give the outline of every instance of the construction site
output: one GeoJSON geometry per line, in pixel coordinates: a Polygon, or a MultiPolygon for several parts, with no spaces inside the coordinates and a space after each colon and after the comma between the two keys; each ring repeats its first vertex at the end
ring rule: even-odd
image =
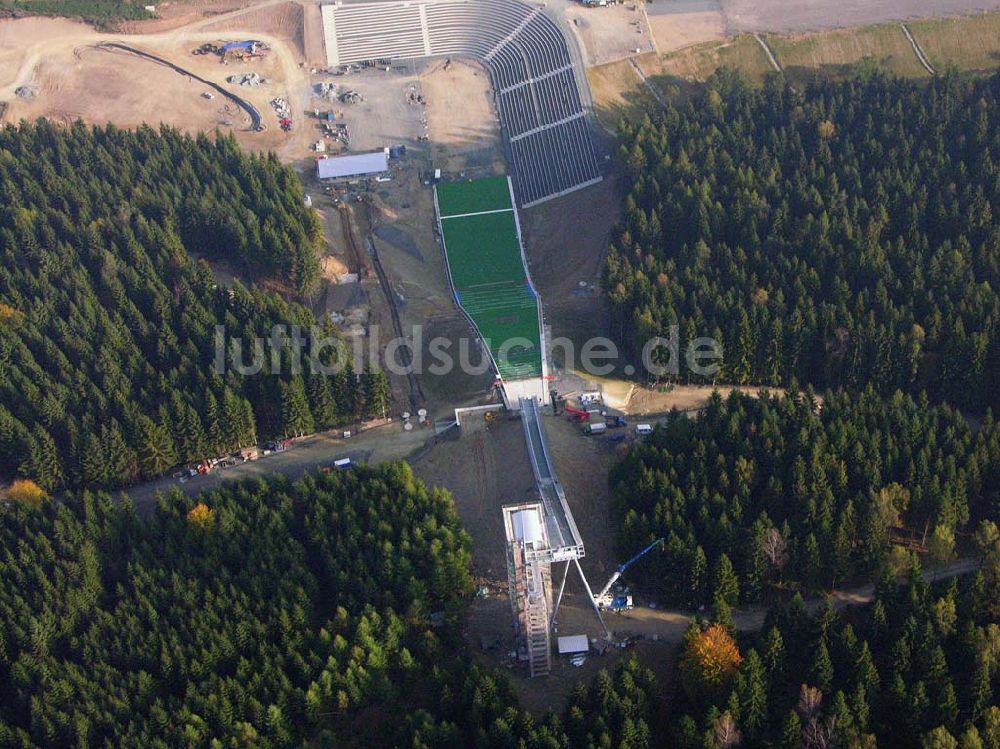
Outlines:
{"type": "MultiPolygon", "coordinates": [[[[720,36],[726,20],[719,2],[691,0],[670,7],[620,4],[595,9],[565,0],[542,5],[520,0],[427,0],[329,3],[269,1],[250,6],[222,0],[207,11],[181,4],[165,7],[159,18],[128,23],[112,34],[66,19],[20,18],[0,21],[0,122],[40,117],[128,127],[165,124],[191,133],[232,132],[244,148],[275,154],[301,174],[307,202],[321,217],[326,244],[321,284],[303,300],[347,339],[378,350],[392,337],[410,343],[396,354],[403,364],[428,354],[427,341],[469,342],[484,365],[478,372],[389,374],[395,413],[360,430],[312,436],[268,458],[184,476],[183,491],[275,470],[296,474],[338,460],[410,460],[421,479],[448,489],[473,540],[473,569],[480,590],[471,607],[466,635],[478,659],[509,667],[525,702],[541,708],[625,648],[657,648],[659,638],[678,640],[685,624],[627,587],[629,567],[658,552],[656,538],[627,561],[615,558],[607,473],[623,450],[646,437],[657,417],[673,408],[695,411],[709,398],[710,387],[653,387],[580,375],[554,354],[551,342],[560,335],[579,341],[607,331],[599,296],[601,256],[620,210],[610,136],[597,119],[586,69],[720,36]]],[[[152,506],[154,491],[181,483],[174,477],[134,491],[141,505],[152,506]]],[[[225,285],[240,277],[239,269],[213,263],[216,280],[225,285]]]]}
{"type": "MultiPolygon", "coordinates": [[[[548,349],[551,330],[542,289],[553,288],[548,255],[564,243],[556,223],[584,224],[594,220],[587,195],[605,195],[603,143],[588,108],[589,95],[576,38],[539,6],[514,0],[497,3],[434,0],[415,4],[362,2],[338,5],[286,2],[226,8],[212,15],[179,14],[131,24],[115,35],[56,18],[0,22],[0,94],[5,122],[40,116],[128,126],[163,123],[191,132],[229,130],[248,149],[275,152],[298,169],[306,186],[305,199],[321,214],[328,245],[321,286],[312,296],[311,307],[335,323],[347,338],[369,342],[379,329],[419,345],[412,331],[426,327],[426,337],[476,340],[488,367],[479,375],[457,371],[440,376],[390,376],[397,419],[369,432],[304,441],[274,457],[183,476],[185,491],[275,468],[292,474],[328,458],[377,460],[409,456],[420,476],[450,489],[476,543],[476,573],[493,594],[475,600],[470,639],[499,637],[502,647],[479,653],[515,667],[515,675],[575,681],[593,644],[602,652],[630,639],[605,627],[604,611],[626,612],[628,598],[596,597],[587,578],[603,581],[614,568],[607,517],[606,472],[628,430],[597,415],[585,429],[586,404],[552,399],[550,391],[576,387],[553,367],[548,349]],[[488,612],[503,600],[505,629],[488,612]],[[583,512],[586,546],[572,508],[583,512]],[[381,33],[387,22],[402,30],[393,37],[381,33]],[[570,476],[568,491],[560,481],[558,467],[570,476]],[[542,268],[541,288],[534,280],[533,267],[542,268]],[[570,636],[559,652],[559,628],[570,636]],[[569,418],[551,419],[554,408],[569,418]]],[[[551,300],[556,307],[585,281],[561,272],[551,300]]],[[[140,504],[177,478],[135,491],[140,504]]],[[[590,262],[590,244],[558,250],[590,262]]],[[[212,269],[223,284],[239,274],[218,264],[212,269]]],[[[599,243],[614,217],[603,216],[593,239],[599,243]]],[[[595,282],[595,264],[585,270],[587,284],[595,282]]]]}

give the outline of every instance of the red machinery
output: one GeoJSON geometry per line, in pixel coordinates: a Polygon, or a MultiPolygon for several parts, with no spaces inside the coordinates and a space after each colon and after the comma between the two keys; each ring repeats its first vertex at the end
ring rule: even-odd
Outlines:
{"type": "Polygon", "coordinates": [[[567,405],[564,405],[564,411],[569,419],[575,422],[586,422],[590,420],[590,414],[585,411],[573,408],[567,405]]]}

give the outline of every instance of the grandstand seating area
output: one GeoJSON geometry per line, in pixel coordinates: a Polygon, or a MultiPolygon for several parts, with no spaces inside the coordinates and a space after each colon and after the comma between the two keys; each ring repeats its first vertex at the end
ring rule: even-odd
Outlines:
{"type": "Polygon", "coordinates": [[[353,2],[322,6],[328,62],[332,66],[382,59],[402,59],[432,56],[467,56],[481,61],[489,70],[518,203],[526,207],[599,181],[601,177],[567,44],[562,32],[540,7],[515,0],[414,0],[410,2],[353,2]]]}

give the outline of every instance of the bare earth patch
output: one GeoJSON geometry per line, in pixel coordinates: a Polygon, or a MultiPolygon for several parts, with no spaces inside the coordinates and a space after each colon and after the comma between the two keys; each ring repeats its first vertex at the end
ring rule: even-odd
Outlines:
{"type": "Polygon", "coordinates": [[[974,14],[1000,7],[996,0],[838,0],[834,3],[829,0],[721,0],[729,29],[736,31],[804,31],[838,27],[858,26],[934,16],[974,14]]]}
{"type": "Polygon", "coordinates": [[[288,2],[283,4],[251,9],[235,18],[221,20],[201,26],[202,31],[237,32],[252,29],[288,40],[289,47],[296,57],[296,61],[303,61],[305,57],[305,45],[303,27],[303,6],[298,3],[288,2]]]}
{"type": "MultiPolygon", "coordinates": [[[[609,130],[614,130],[620,117],[635,118],[641,117],[644,112],[649,111],[657,104],[643,85],[640,78],[630,62],[626,60],[614,62],[588,68],[586,72],[596,113],[603,126],[609,130]]],[[[652,58],[656,59],[656,55],[644,55],[652,58]]]]}
{"type": "Polygon", "coordinates": [[[241,130],[249,126],[249,118],[231,103],[216,95],[210,100],[201,95],[207,90],[204,85],[165,68],[130,55],[86,49],[76,57],[71,50],[46,56],[33,72],[32,84],[38,87],[38,95],[30,100],[18,98],[12,100],[7,115],[8,121],[29,120],[44,116],[67,123],[79,119],[92,124],[115,123],[118,127],[129,128],[145,123],[157,126],[162,122],[179,125],[190,132],[213,129],[227,121],[241,130]]]}
{"type": "Polygon", "coordinates": [[[427,128],[435,166],[449,172],[459,172],[471,167],[503,170],[498,121],[493,109],[489,77],[480,65],[464,59],[434,61],[420,77],[420,85],[427,104],[427,128]]]}
{"type": "Polygon", "coordinates": [[[721,40],[726,36],[726,20],[719,0],[656,0],[647,4],[647,13],[654,38],[659,52],[665,53],[703,42],[721,40]]]}
{"type": "MultiPolygon", "coordinates": [[[[180,30],[137,36],[100,33],[82,24],[59,19],[35,18],[0,21],[0,100],[8,103],[3,120],[9,122],[46,116],[62,122],[76,119],[95,124],[113,122],[122,127],[167,124],[188,132],[233,130],[242,146],[255,150],[277,150],[287,161],[304,155],[312,134],[301,122],[309,98],[308,78],[285,39],[260,29],[228,32],[191,31],[203,24],[180,30]],[[192,50],[206,42],[220,42],[220,34],[261,39],[272,47],[270,56],[244,64],[223,65],[215,55],[192,55],[192,50]],[[249,101],[261,112],[265,132],[249,132],[249,117],[216,91],[184,74],[122,51],[109,51],[96,48],[103,42],[123,43],[159,57],[224,88],[249,101]],[[287,99],[295,124],[291,132],[282,132],[269,101],[276,97],[287,99]],[[250,89],[225,82],[229,75],[253,71],[267,79],[267,84],[250,89]],[[22,85],[36,90],[32,98],[19,97],[13,92],[22,85]]],[[[286,2],[269,9],[278,16],[294,6],[286,2]]],[[[285,19],[294,27],[294,12],[285,19]]]]}
{"type": "MultiPolygon", "coordinates": [[[[660,59],[660,73],[687,81],[700,82],[705,80],[722,66],[739,69],[752,81],[759,83],[763,81],[764,77],[774,71],[764,51],[751,35],[742,34],[722,42],[708,42],[664,55],[660,59]]],[[[652,71],[647,71],[647,75],[653,75],[652,71]]]]}
{"type": "Polygon", "coordinates": [[[633,2],[621,5],[598,8],[589,8],[573,4],[565,8],[565,15],[567,23],[580,42],[587,66],[603,64],[639,53],[654,51],[653,42],[643,13],[639,3],[633,2]]]}
{"type": "MultiPolygon", "coordinates": [[[[501,511],[502,504],[529,500],[536,496],[534,479],[520,420],[508,420],[504,414],[497,414],[497,418],[487,423],[482,415],[463,418],[462,434],[459,440],[442,442],[426,455],[413,462],[414,473],[429,484],[446,487],[453,494],[456,507],[464,527],[473,537],[473,573],[503,587],[507,582],[505,540],[501,511]]],[[[502,623],[503,630],[510,629],[510,618],[505,618],[502,623]]]]}
{"type": "Polygon", "coordinates": [[[741,386],[719,386],[715,388],[708,386],[676,385],[661,389],[642,386],[637,386],[632,389],[623,409],[630,415],[650,415],[663,414],[675,409],[684,412],[698,411],[705,406],[713,392],[716,388],[724,399],[735,389],[750,395],[755,395],[764,392],[782,396],[785,392],[784,388],[741,386]]]}

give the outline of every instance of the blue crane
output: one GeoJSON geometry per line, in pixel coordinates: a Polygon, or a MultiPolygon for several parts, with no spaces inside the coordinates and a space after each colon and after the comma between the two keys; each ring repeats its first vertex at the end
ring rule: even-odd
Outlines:
{"type": "Polygon", "coordinates": [[[599,608],[609,608],[616,611],[624,609],[631,608],[631,596],[624,595],[620,596],[609,596],[609,591],[627,569],[655,548],[665,542],[665,538],[660,538],[650,544],[632,558],[620,565],[601,591],[593,598],[599,608]]]}

